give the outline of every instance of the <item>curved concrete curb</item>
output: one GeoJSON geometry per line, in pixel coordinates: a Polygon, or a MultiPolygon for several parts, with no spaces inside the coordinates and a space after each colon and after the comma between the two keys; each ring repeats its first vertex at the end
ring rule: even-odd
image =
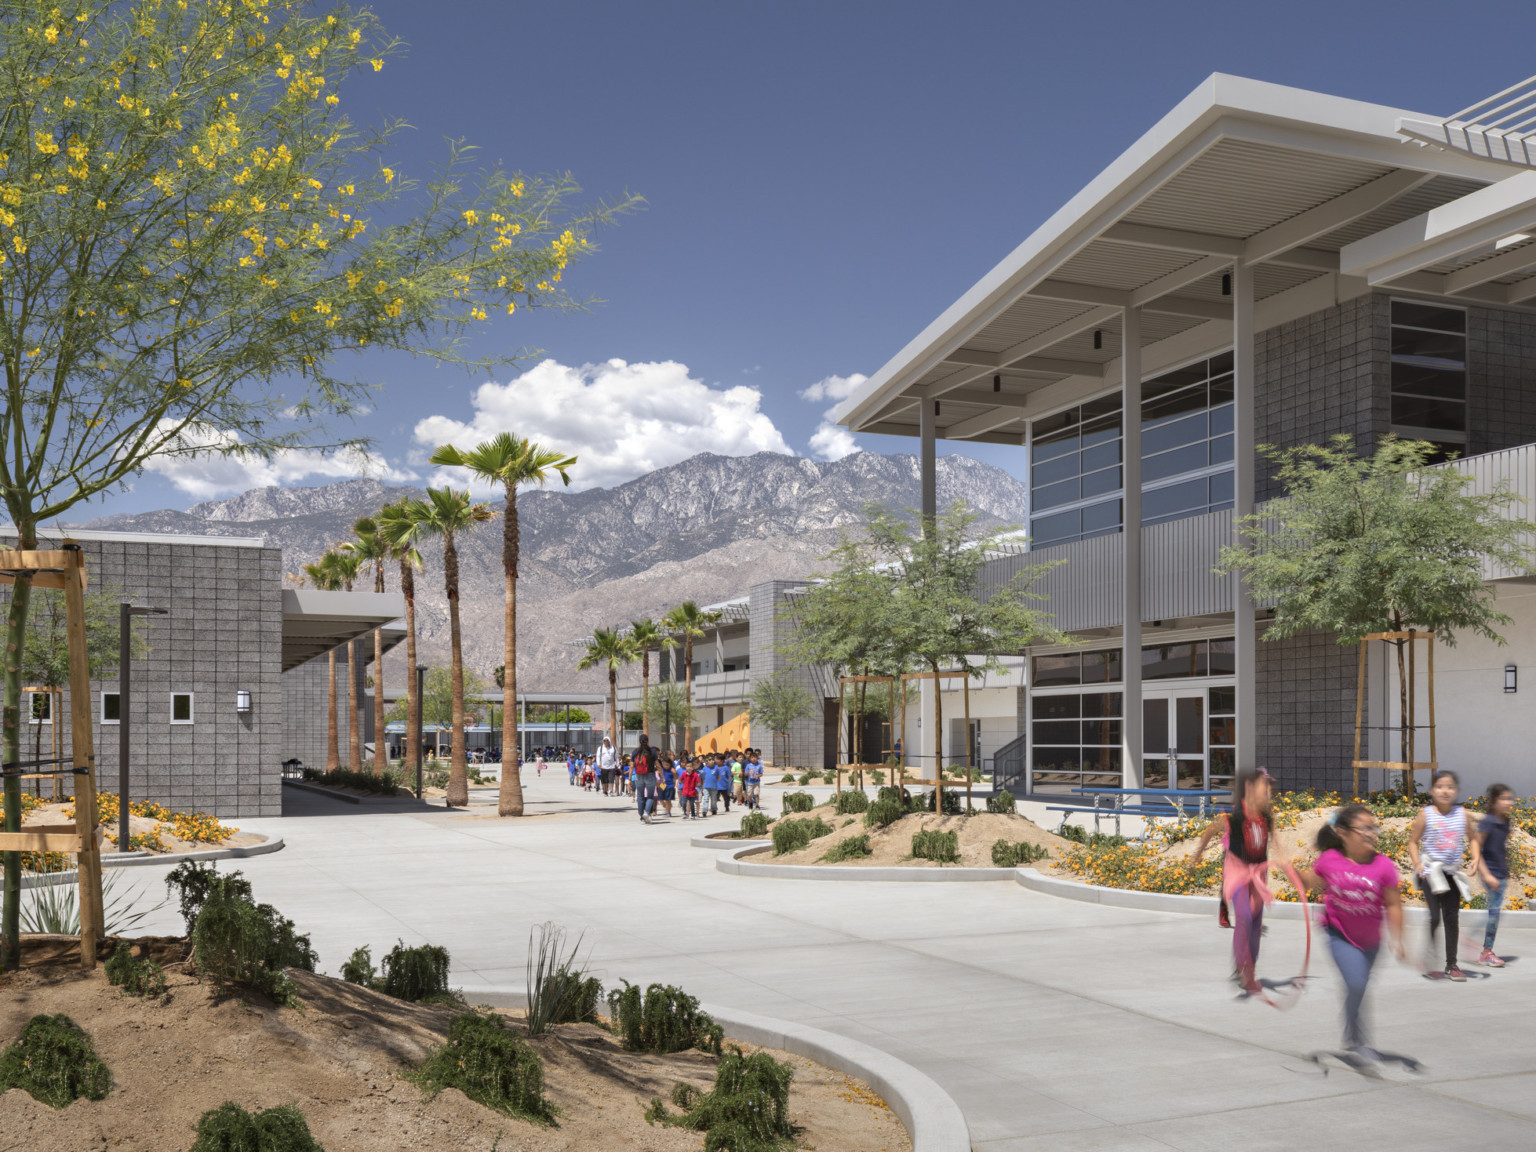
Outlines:
{"type": "MultiPolygon", "coordinates": [[[[273,837],[259,844],[192,852],[158,855],[137,852],[123,855],[107,854],[102,857],[102,867],[109,868],[177,864],[189,861],[201,862],[251,857],[273,853],[285,847],[282,837],[273,837]]],[[[76,869],[22,878],[22,887],[27,888],[76,882],[76,869]]]]}
{"type": "Polygon", "coordinates": [[[691,837],[690,845],[694,847],[717,850],[729,848],[741,849],[771,846],[771,839],[714,839],[703,836],[691,837]]]}
{"type": "Polygon", "coordinates": [[[727,855],[716,857],[716,869],[727,874],[773,878],[826,881],[900,882],[959,882],[1006,881],[1014,879],[1013,869],[954,867],[929,868],[877,867],[849,867],[810,865],[782,865],[753,863],[738,858],[757,847],[749,845],[727,855]]]}
{"type": "MultiPolygon", "coordinates": [[[[963,1113],[947,1092],[924,1073],[876,1047],[818,1028],[728,1007],[702,1004],[699,1008],[713,1017],[730,1039],[793,1053],[864,1081],[881,1096],[905,1126],[913,1142],[914,1152],[971,1152],[970,1134],[963,1113]]],[[[476,994],[493,996],[519,1007],[526,1007],[526,990],[499,986],[463,989],[472,1002],[476,994]]]]}
{"type": "MultiPolygon", "coordinates": [[[[1116,907],[1184,914],[1215,916],[1218,906],[1217,897],[1153,893],[1095,886],[1044,875],[1032,868],[1016,869],[1017,883],[1031,890],[1059,898],[1116,907]]],[[[1265,908],[1265,918],[1301,921],[1304,917],[1303,906],[1298,903],[1276,901],[1265,908]]],[[[1527,927],[1536,926],[1536,911],[1502,911],[1501,923],[1508,921],[1513,926],[1527,927]]],[[[1404,908],[1405,923],[1428,923],[1427,908],[1409,906],[1404,908]]]]}

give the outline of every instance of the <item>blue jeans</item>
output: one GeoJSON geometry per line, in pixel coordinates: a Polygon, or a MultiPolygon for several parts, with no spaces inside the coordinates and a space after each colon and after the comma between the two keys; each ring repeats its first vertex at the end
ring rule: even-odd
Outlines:
{"type": "Polygon", "coordinates": [[[1500,913],[1509,888],[1509,879],[1506,877],[1501,879],[1496,887],[1489,887],[1486,891],[1487,918],[1484,939],[1484,949],[1491,950],[1494,944],[1499,924],[1500,913]]]}
{"type": "Polygon", "coordinates": [[[696,795],[694,796],[683,795],[681,798],[683,813],[685,817],[690,816],[697,818],[698,814],[698,799],[696,795]]]}
{"type": "Polygon", "coordinates": [[[656,773],[636,773],[635,778],[635,792],[639,814],[644,816],[654,812],[656,805],[656,773]]]}
{"type": "Polygon", "coordinates": [[[1344,1016],[1344,1046],[1351,1049],[1366,1045],[1366,1034],[1362,1018],[1362,1007],[1367,986],[1379,949],[1359,949],[1334,928],[1330,927],[1326,931],[1330,950],[1345,985],[1344,1016]]]}

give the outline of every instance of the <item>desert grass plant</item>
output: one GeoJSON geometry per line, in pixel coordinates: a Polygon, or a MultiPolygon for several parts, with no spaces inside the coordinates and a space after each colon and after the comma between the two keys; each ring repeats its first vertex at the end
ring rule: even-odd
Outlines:
{"type": "Polygon", "coordinates": [[[912,837],[912,857],[920,859],[927,859],[942,863],[951,863],[960,861],[958,845],[958,833],[953,831],[930,830],[921,830],[912,837]]]}
{"type": "Polygon", "coordinates": [[[740,829],[740,837],[744,839],[760,839],[767,834],[771,820],[765,813],[759,810],[749,812],[742,817],[740,829]]]}
{"type": "Polygon", "coordinates": [[[784,774],[779,782],[781,785],[788,784],[792,784],[796,782],[796,777],[792,774],[784,774]]]}
{"type": "Polygon", "coordinates": [[[873,782],[877,787],[884,784],[885,774],[883,770],[879,769],[874,769],[871,773],[871,778],[873,782]]]}
{"type": "Polygon", "coordinates": [[[808,770],[800,775],[798,779],[799,786],[807,786],[821,774],[814,772],[808,770]]]}
{"type": "Polygon", "coordinates": [[[773,855],[779,856],[805,847],[813,840],[831,833],[834,829],[819,817],[811,819],[792,819],[782,818],[772,826],[773,855]]]}
{"type": "Polygon", "coordinates": [[[237,874],[213,879],[191,933],[193,963],[198,972],[211,978],[221,989],[236,985],[256,990],[277,1003],[295,1007],[298,1003],[296,986],[284,969],[298,968],[313,972],[318,958],[307,935],[298,934],[292,921],[282,916],[269,904],[255,904],[247,894],[250,885],[237,874]]]}
{"type": "Polygon", "coordinates": [[[1079,825],[1065,824],[1058,829],[1058,835],[1064,838],[1089,847],[1117,847],[1127,844],[1126,837],[1119,835],[1096,832],[1090,832],[1079,825]]]}
{"type": "Polygon", "coordinates": [[[313,1136],[302,1113],[297,1107],[286,1105],[251,1112],[232,1102],[228,1102],[206,1112],[197,1121],[195,1139],[189,1152],[323,1152],[323,1148],[313,1136]]]}
{"type": "Polygon", "coordinates": [[[0,1093],[16,1087],[25,1091],[41,1102],[56,1109],[65,1107],[79,1097],[97,1101],[105,1098],[112,1088],[111,1072],[96,1053],[90,1038],[68,1015],[33,1015],[17,1041],[0,1054],[0,1093]]]}
{"type": "Polygon", "coordinates": [[[555,1110],[544,1094],[543,1062],[535,1050],[508,1028],[500,1017],[492,1013],[468,1011],[452,1018],[445,1044],[430,1055],[411,1078],[431,1094],[454,1087],[473,1100],[496,1111],[549,1126],[555,1125],[555,1110]]]}
{"type": "MultiPolygon", "coordinates": [[[[910,812],[932,812],[934,808],[933,789],[921,792],[913,792],[908,794],[905,800],[905,811],[910,812]]],[[[942,815],[961,815],[963,810],[961,795],[957,790],[947,789],[942,791],[942,815]]]]}
{"type": "Polygon", "coordinates": [[[836,844],[822,857],[823,861],[830,863],[839,863],[849,859],[862,858],[872,855],[872,850],[867,833],[848,837],[836,844]]]}
{"type": "Polygon", "coordinates": [[[838,794],[836,799],[835,810],[838,815],[857,814],[866,811],[870,803],[868,796],[862,789],[847,789],[838,794]]]}
{"type": "MultiPolygon", "coordinates": [[[[900,800],[882,795],[867,807],[863,814],[863,819],[866,827],[873,829],[886,827],[898,820],[905,814],[900,800]]],[[[882,788],[882,793],[888,790],[882,788]]]]}
{"type": "Polygon", "coordinates": [[[991,851],[991,855],[994,866],[1002,868],[1017,868],[1050,857],[1050,850],[1044,846],[1034,845],[1027,842],[1011,842],[1001,838],[994,842],[991,851]]]}
{"type": "Polygon", "coordinates": [[[811,810],[815,805],[814,797],[809,793],[796,791],[783,794],[781,800],[783,812],[806,812],[811,810]]]}
{"type": "Polygon", "coordinates": [[[163,967],[149,958],[134,957],[132,945],[127,942],[120,942],[104,966],[110,985],[121,987],[124,994],[147,998],[157,998],[165,995],[167,990],[163,967]]]}
{"type": "Polygon", "coordinates": [[[723,1031],[708,1014],[699,1011],[697,999],[672,986],[652,984],[645,989],[643,998],[639,986],[622,980],[623,987],[609,992],[608,999],[612,1029],[627,1050],[668,1053],[694,1048],[720,1055],[722,1050],[723,1031]]]}
{"type": "Polygon", "coordinates": [[[996,814],[1013,814],[1016,810],[1016,799],[1012,791],[1002,790],[987,799],[987,811],[996,814]]]}
{"type": "Polygon", "coordinates": [[[595,1021],[602,988],[599,979],[587,976],[585,964],[578,960],[581,936],[566,950],[566,929],[551,922],[545,922],[531,930],[526,985],[527,1006],[525,1022],[530,1035],[543,1035],[553,1024],[595,1021]]]}
{"type": "MultiPolygon", "coordinates": [[[[21,932],[79,936],[78,884],[71,882],[44,883],[26,890],[20,913],[21,932]]],[[[105,932],[110,935],[128,935],[138,928],[144,920],[164,906],[166,901],[150,906],[145,905],[143,887],[127,883],[115,869],[103,874],[102,892],[105,932]]],[[[51,862],[61,866],[32,874],[44,879],[64,870],[63,859],[51,862]]]]}
{"type": "Polygon", "coordinates": [[[788,1096],[794,1073],[792,1066],[775,1060],[764,1051],[745,1056],[735,1045],[722,1056],[717,1067],[715,1085],[708,1093],[700,1095],[688,1085],[680,1084],[673,1089],[672,1100],[683,1110],[681,1115],[671,1116],[660,1098],[654,1098],[645,1116],[648,1123],[660,1123],[706,1133],[703,1147],[708,1152],[770,1152],[792,1146],[795,1131],[788,1118],[788,1096]]]}

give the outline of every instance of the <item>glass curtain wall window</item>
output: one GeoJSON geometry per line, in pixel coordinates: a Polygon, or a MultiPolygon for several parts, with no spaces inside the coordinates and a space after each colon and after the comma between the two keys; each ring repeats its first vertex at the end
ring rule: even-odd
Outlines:
{"type": "Polygon", "coordinates": [[[1147,526],[1233,506],[1233,355],[1227,352],[1159,376],[1143,383],[1142,422],[1143,478],[1142,523],[1147,526]]]}
{"type": "Polygon", "coordinates": [[[1466,313],[1462,309],[1395,299],[1391,303],[1391,429],[1400,436],[1431,441],[1445,454],[1465,450],[1467,427],[1466,313]]]}
{"type": "Polygon", "coordinates": [[[1035,548],[1117,532],[1121,524],[1121,397],[1117,394],[1100,398],[1034,422],[1031,443],[1031,536],[1035,548]]]}
{"type": "Polygon", "coordinates": [[[1050,694],[1032,698],[1032,789],[1043,791],[1065,791],[1078,787],[1117,787],[1121,781],[1121,692],[1050,694]]]}

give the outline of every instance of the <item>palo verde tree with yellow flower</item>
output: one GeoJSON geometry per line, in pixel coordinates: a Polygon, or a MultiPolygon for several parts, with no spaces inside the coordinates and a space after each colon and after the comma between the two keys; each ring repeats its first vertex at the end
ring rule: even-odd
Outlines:
{"type": "MultiPolygon", "coordinates": [[[[0,29],[0,352],[6,396],[0,407],[0,486],[22,548],[36,546],[38,526],[129,479],[153,457],[237,454],[265,457],[298,448],[358,451],[358,445],[328,434],[325,420],[346,415],[366,391],[338,368],[339,353],[365,348],[405,350],[483,370],[512,356],[467,360],[460,342],[475,323],[520,307],[572,303],[559,285],[566,268],[591,249],[591,230],[631,202],[575,210],[573,181],[472,168],[469,149],[455,144],[435,179],[419,184],[385,166],[383,150],[401,123],[365,129],[348,120],[342,91],[350,76],[379,70],[395,45],[367,12],[250,0],[82,0],[62,5],[9,0],[0,29]]],[[[18,759],[21,652],[31,588],[19,581],[9,598],[0,756],[18,759]]],[[[4,960],[18,960],[19,857],[5,856],[4,960]]],[[[6,779],[5,829],[19,827],[18,782],[6,779]]]]}

